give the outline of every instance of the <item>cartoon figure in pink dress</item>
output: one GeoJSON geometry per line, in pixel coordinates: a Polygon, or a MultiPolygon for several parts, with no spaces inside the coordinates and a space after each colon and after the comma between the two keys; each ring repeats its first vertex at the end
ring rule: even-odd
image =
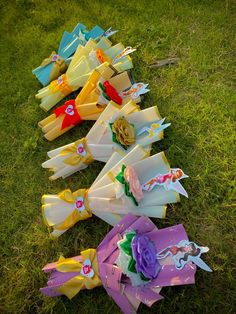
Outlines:
{"type": "Polygon", "coordinates": [[[145,191],[151,191],[156,185],[163,186],[167,191],[170,190],[174,190],[183,195],[187,197],[188,197],[187,193],[178,180],[189,177],[180,169],[178,168],[172,168],[169,173],[163,174],[159,174],[154,177],[146,182],[147,183],[143,184],[142,189],[145,191]]]}
{"type": "Polygon", "coordinates": [[[209,247],[201,247],[196,244],[196,243],[183,240],[184,241],[180,241],[177,245],[169,246],[157,254],[157,259],[162,259],[168,256],[169,255],[171,256],[175,264],[176,268],[180,270],[184,268],[184,267],[187,263],[192,262],[201,268],[207,271],[212,272],[212,271],[209,267],[200,257],[202,253],[205,253],[209,251],[209,247]]]}

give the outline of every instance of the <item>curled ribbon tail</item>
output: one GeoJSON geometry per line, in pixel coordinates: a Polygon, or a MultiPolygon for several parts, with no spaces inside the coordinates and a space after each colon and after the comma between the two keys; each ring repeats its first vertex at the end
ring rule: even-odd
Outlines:
{"type": "Polygon", "coordinates": [[[58,197],[63,200],[67,202],[72,203],[74,202],[74,198],[73,194],[70,189],[67,189],[63,191],[58,194],[58,197]]]}

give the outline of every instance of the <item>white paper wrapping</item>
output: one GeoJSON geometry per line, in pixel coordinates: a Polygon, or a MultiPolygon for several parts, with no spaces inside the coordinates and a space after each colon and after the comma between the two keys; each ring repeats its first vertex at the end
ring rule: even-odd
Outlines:
{"type": "MultiPolygon", "coordinates": [[[[161,186],[157,186],[151,191],[144,191],[143,199],[136,206],[131,198],[124,194],[119,196],[117,194],[117,184],[120,184],[115,177],[121,170],[122,165],[132,166],[136,173],[142,185],[156,173],[164,174],[169,172],[170,168],[169,164],[163,152],[150,156],[140,145],[136,145],[133,149],[124,156],[116,152],[112,155],[98,177],[88,191],[87,198],[91,212],[113,226],[126,214],[130,212],[139,216],[146,216],[160,218],[164,218],[166,213],[166,206],[170,203],[177,203],[180,199],[179,194],[172,190],[167,191],[161,186]]],[[[43,200],[43,215],[48,225],[54,229],[52,233],[54,236],[58,236],[66,231],[67,229],[61,231],[56,229],[55,226],[62,223],[75,209],[74,204],[61,200],[58,195],[44,195],[43,200]]]]}
{"type": "MultiPolygon", "coordinates": [[[[135,145],[139,144],[147,151],[149,151],[152,143],[157,141],[163,138],[163,131],[158,132],[152,136],[147,132],[140,135],[136,135],[135,143],[126,150],[120,145],[112,141],[112,132],[109,123],[113,122],[120,117],[125,117],[128,122],[134,125],[136,133],[146,125],[149,125],[161,120],[160,114],[155,106],[145,109],[140,111],[139,106],[132,100],[121,108],[111,101],[102,113],[85,138],[87,146],[89,150],[93,160],[104,162],[107,162],[114,151],[120,151],[125,154],[132,150],[135,145]]],[[[63,146],[48,152],[48,156],[50,159],[43,163],[42,167],[51,169],[54,173],[49,179],[54,180],[61,177],[65,178],[74,173],[87,167],[87,164],[80,162],[75,165],[68,165],[65,161],[68,157],[68,155],[61,155],[61,152],[66,148],[74,146],[74,141],[73,143],[63,146]]]]}

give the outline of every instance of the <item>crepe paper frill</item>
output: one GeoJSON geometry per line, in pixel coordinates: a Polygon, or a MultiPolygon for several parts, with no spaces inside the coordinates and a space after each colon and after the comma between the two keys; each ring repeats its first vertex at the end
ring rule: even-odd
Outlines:
{"type": "Polygon", "coordinates": [[[127,71],[117,74],[113,67],[108,65],[101,74],[97,69],[93,71],[87,82],[78,95],[75,100],[72,99],[65,102],[65,104],[54,110],[52,114],[43,120],[39,122],[39,126],[45,134],[45,138],[51,141],[63,134],[75,126],[81,124],[85,120],[97,120],[100,115],[105,108],[110,100],[114,102],[121,107],[125,105],[128,101],[132,99],[138,104],[141,100],[140,95],[149,91],[146,84],[140,83],[136,83],[132,85],[132,81],[128,72],[127,71]]]}
{"type": "Polygon", "coordinates": [[[135,51],[131,48],[126,54],[126,50],[123,45],[119,43],[113,46],[110,40],[103,36],[98,42],[93,39],[89,39],[85,46],[79,45],[71,61],[65,74],[59,76],[57,80],[52,81],[48,86],[39,90],[36,97],[41,100],[40,107],[47,112],[61,100],[72,92],[85,85],[88,79],[91,74],[92,70],[96,69],[101,73],[106,68],[106,61],[113,66],[119,73],[132,68],[133,66],[132,61],[128,53],[135,51]]]}
{"type": "Polygon", "coordinates": [[[52,238],[58,237],[65,232],[79,221],[90,218],[93,214],[110,224],[114,225],[120,221],[125,214],[132,213],[136,215],[142,215],[159,218],[164,218],[166,213],[166,205],[170,203],[175,203],[180,201],[180,197],[178,191],[171,189],[167,190],[164,186],[157,186],[150,191],[141,190],[143,185],[156,173],[164,174],[168,173],[171,169],[163,152],[157,154],[149,157],[147,151],[143,149],[140,145],[136,145],[127,155],[123,156],[118,152],[114,152],[90,188],[86,190],[80,189],[73,193],[68,189],[54,195],[44,195],[42,198],[42,212],[45,224],[50,228],[52,238]],[[128,194],[124,186],[117,178],[120,174],[124,166],[133,171],[124,174],[128,184],[128,194]]]}
{"type": "Polygon", "coordinates": [[[110,102],[100,116],[88,133],[86,137],[70,144],[61,147],[48,152],[50,159],[43,163],[42,167],[51,169],[54,173],[49,179],[53,180],[67,177],[74,173],[87,167],[89,163],[93,162],[95,160],[106,162],[117,148],[124,153],[130,151],[137,143],[149,150],[151,144],[163,138],[163,129],[170,124],[162,124],[163,120],[160,116],[156,106],[151,107],[140,111],[139,106],[131,99],[127,104],[121,107],[113,102],[110,102]],[[160,131],[153,134],[146,132],[139,135],[137,135],[144,125],[152,125],[154,124],[160,127],[155,129],[160,131]]]}
{"type": "Polygon", "coordinates": [[[66,70],[71,60],[71,57],[75,52],[79,44],[80,45],[85,45],[90,38],[96,39],[100,37],[104,34],[104,30],[100,26],[95,26],[91,31],[87,31],[85,26],[79,22],[71,33],[66,31],[64,32],[57,52],[53,51],[50,56],[43,60],[40,66],[33,70],[32,72],[37,78],[41,83],[44,86],[48,85],[51,81],[57,79],[59,75],[63,74],[66,70]]]}
{"type": "MultiPolygon", "coordinates": [[[[102,284],[108,293],[125,314],[136,313],[140,304],[143,303],[150,307],[156,302],[163,299],[160,293],[163,287],[191,284],[195,283],[196,266],[190,258],[182,269],[177,269],[174,257],[178,256],[178,243],[194,243],[188,241],[188,237],[182,224],[160,229],[158,230],[152,221],[146,217],[137,217],[129,213],[107,234],[96,250],[91,249],[81,252],[80,256],[65,259],[61,257],[58,262],[47,264],[43,269],[44,272],[50,274],[46,287],[40,289],[43,294],[49,297],[64,295],[71,299],[82,289],[91,289],[102,284]],[[145,271],[150,278],[140,283],[133,284],[132,279],[133,274],[124,270],[126,268],[125,263],[121,266],[119,260],[121,253],[121,242],[132,232],[136,235],[131,243],[132,251],[135,255],[134,266],[138,275],[137,269],[145,269],[145,271]],[[173,256],[169,255],[160,259],[155,254],[166,250],[166,247],[173,252],[173,256]],[[139,244],[138,251],[135,247],[135,242],[139,244]]],[[[124,254],[129,261],[130,247],[126,246],[124,249],[127,254],[124,254]]],[[[201,253],[207,252],[206,247],[198,254],[200,259],[201,253]]],[[[191,253],[189,250],[186,255],[191,257],[191,253]]]]}

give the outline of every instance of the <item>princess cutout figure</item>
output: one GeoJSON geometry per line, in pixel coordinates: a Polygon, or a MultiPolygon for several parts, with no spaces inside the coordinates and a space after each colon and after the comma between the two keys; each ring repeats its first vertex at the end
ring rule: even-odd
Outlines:
{"type": "Polygon", "coordinates": [[[212,272],[211,268],[201,259],[201,254],[209,251],[209,247],[202,247],[197,245],[196,243],[184,240],[182,241],[181,241],[176,245],[169,246],[157,254],[157,258],[160,259],[167,258],[165,257],[170,256],[172,258],[175,263],[176,268],[182,270],[187,263],[192,262],[204,270],[211,272],[212,272]]]}
{"type": "Polygon", "coordinates": [[[148,181],[142,186],[143,190],[147,191],[151,191],[156,186],[163,186],[167,191],[171,189],[173,189],[177,191],[187,197],[188,195],[186,191],[181,187],[183,186],[179,184],[179,180],[188,177],[181,169],[177,168],[173,168],[171,169],[170,169],[169,173],[163,174],[159,174],[152,178],[148,181]]]}

